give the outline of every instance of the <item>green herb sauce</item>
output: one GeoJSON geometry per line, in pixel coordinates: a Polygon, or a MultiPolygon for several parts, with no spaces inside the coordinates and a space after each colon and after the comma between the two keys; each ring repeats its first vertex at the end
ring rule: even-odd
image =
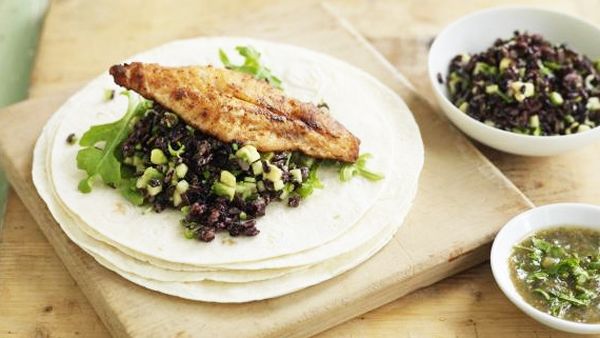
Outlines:
{"type": "Polygon", "coordinates": [[[600,232],[584,228],[574,227],[559,227],[538,232],[514,247],[513,252],[509,260],[512,280],[516,288],[525,301],[540,310],[556,317],[576,322],[589,323],[600,323],[600,232]]]}

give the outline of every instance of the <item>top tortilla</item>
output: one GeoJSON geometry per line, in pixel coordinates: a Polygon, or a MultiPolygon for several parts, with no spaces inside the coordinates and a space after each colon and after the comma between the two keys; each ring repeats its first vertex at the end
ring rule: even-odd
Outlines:
{"type": "MultiPolygon", "coordinates": [[[[122,96],[108,103],[102,102],[102,92],[108,88],[118,89],[107,74],[103,74],[71,98],[57,112],[65,115],[56,132],[50,155],[52,180],[61,201],[71,212],[82,220],[83,230],[126,252],[167,262],[197,266],[208,266],[260,261],[301,253],[324,245],[335,240],[351,229],[365,212],[371,208],[386,188],[388,179],[374,183],[359,178],[341,184],[334,172],[319,171],[326,188],[317,191],[296,209],[289,208],[279,202],[269,205],[266,216],[259,219],[257,226],[261,232],[257,237],[233,237],[220,233],[216,240],[208,244],[185,239],[178,224],[180,212],[142,213],[142,209],[129,204],[115,191],[97,182],[91,194],[82,194],[77,189],[77,184],[84,174],[75,167],[75,156],[80,147],[66,145],[64,139],[73,132],[80,136],[92,125],[109,122],[119,118],[126,110],[126,100],[122,96]]],[[[133,57],[130,61],[155,62],[169,66],[200,64],[220,65],[217,52],[220,47],[230,53],[236,45],[252,45],[263,54],[263,63],[282,79],[286,93],[302,100],[316,102],[325,100],[331,108],[331,114],[362,140],[361,151],[374,154],[369,166],[387,175],[398,175],[401,185],[398,190],[411,194],[409,187],[416,184],[423,160],[423,151],[418,129],[409,111],[399,97],[365,73],[338,60],[301,48],[255,40],[227,38],[203,38],[173,42],[133,57]],[[394,134],[402,136],[399,149],[394,148],[391,138],[394,134]],[[388,123],[393,118],[401,117],[401,123],[388,123]]],[[[381,223],[368,225],[374,234],[385,225],[381,223]]],[[[355,238],[356,244],[363,239],[355,238]]]]}

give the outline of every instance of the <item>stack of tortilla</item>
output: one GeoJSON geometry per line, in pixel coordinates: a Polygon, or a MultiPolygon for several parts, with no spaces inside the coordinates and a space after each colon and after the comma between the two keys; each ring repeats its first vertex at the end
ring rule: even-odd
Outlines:
{"type": "Polygon", "coordinates": [[[245,302],[276,297],[320,283],[357,266],[379,251],[394,235],[406,216],[416,192],[419,174],[423,164],[423,147],[418,128],[409,110],[397,95],[366,73],[339,60],[298,47],[242,38],[201,38],[173,42],[132,57],[128,61],[154,62],[168,66],[221,64],[218,58],[219,47],[225,50],[235,62],[242,63],[235,55],[234,46],[251,45],[262,53],[262,62],[282,80],[286,94],[304,101],[326,102],[332,115],[361,140],[361,153],[372,153],[369,167],[385,175],[385,179],[375,182],[357,177],[348,182],[340,182],[335,171],[325,168],[318,171],[325,188],[318,189],[297,208],[291,208],[282,203],[270,203],[265,216],[256,221],[260,234],[254,237],[233,237],[220,232],[213,242],[207,243],[185,238],[179,222],[183,215],[177,210],[167,210],[159,214],[145,207],[134,207],[116,191],[97,181],[91,193],[83,194],[76,187],[85,174],[76,168],[76,156],[80,146],[65,141],[73,132],[78,138],[93,125],[116,121],[126,112],[127,97],[120,95],[109,101],[102,99],[106,89],[121,90],[106,72],[68,100],[53,116],[44,129],[34,151],[33,176],[35,185],[55,219],[69,238],[104,266],[132,282],[156,291],[188,299],[215,302],[245,302]]]}

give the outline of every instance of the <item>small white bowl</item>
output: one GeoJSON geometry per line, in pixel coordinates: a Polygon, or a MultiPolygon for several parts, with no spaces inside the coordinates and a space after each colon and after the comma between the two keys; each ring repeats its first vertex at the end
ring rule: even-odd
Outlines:
{"type": "Polygon", "coordinates": [[[560,203],[547,205],[528,210],[512,219],[500,230],[493,243],[490,260],[492,271],[495,279],[500,288],[509,299],[520,309],[528,315],[543,324],[559,330],[582,334],[600,334],[600,324],[590,324],[578,323],[554,317],[537,309],[525,301],[517,291],[511,279],[509,260],[514,245],[519,243],[534,233],[540,230],[559,226],[572,226],[589,228],[600,231],[600,207],[586,204],[570,203],[560,203]]]}
{"type": "Polygon", "coordinates": [[[450,102],[445,84],[440,84],[437,79],[438,72],[446,79],[449,63],[453,57],[462,53],[476,53],[484,51],[491,46],[497,38],[510,38],[515,30],[523,32],[538,33],[553,43],[566,43],[570,48],[595,60],[600,57],[600,28],[578,18],[561,13],[541,9],[518,7],[503,7],[477,12],[462,18],[448,26],[438,35],[430,49],[428,63],[429,75],[437,101],[448,117],[458,128],[471,137],[482,143],[499,150],[515,154],[530,156],[546,156],[559,154],[582,147],[600,139],[600,127],[582,133],[560,136],[540,136],[522,135],[491,127],[472,118],[461,111],[450,102]]]}

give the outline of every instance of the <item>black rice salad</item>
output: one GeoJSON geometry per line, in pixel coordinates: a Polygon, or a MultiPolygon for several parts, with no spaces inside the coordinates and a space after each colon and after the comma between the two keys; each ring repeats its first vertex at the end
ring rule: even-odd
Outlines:
{"type": "Polygon", "coordinates": [[[144,204],[149,204],[157,212],[172,208],[181,210],[185,216],[182,220],[186,237],[208,242],[213,240],[217,232],[226,231],[232,236],[253,236],[259,234],[255,220],[264,215],[268,204],[273,201],[282,201],[291,207],[297,207],[302,199],[312,193],[313,189],[321,187],[315,172],[320,162],[297,153],[282,152],[278,153],[259,153],[254,146],[237,143],[226,144],[189,126],[174,114],[155,103],[152,108],[148,109],[134,125],[132,130],[121,146],[123,161],[134,172],[133,176],[137,178],[134,186],[143,194],[144,204]]]}
{"type": "Polygon", "coordinates": [[[497,39],[493,46],[481,53],[456,55],[451,61],[446,82],[451,101],[462,111],[472,117],[488,125],[504,130],[527,135],[566,135],[590,130],[600,124],[600,59],[594,62],[585,56],[577,53],[563,45],[553,45],[538,34],[521,33],[517,30],[509,40],[497,39]]]}

